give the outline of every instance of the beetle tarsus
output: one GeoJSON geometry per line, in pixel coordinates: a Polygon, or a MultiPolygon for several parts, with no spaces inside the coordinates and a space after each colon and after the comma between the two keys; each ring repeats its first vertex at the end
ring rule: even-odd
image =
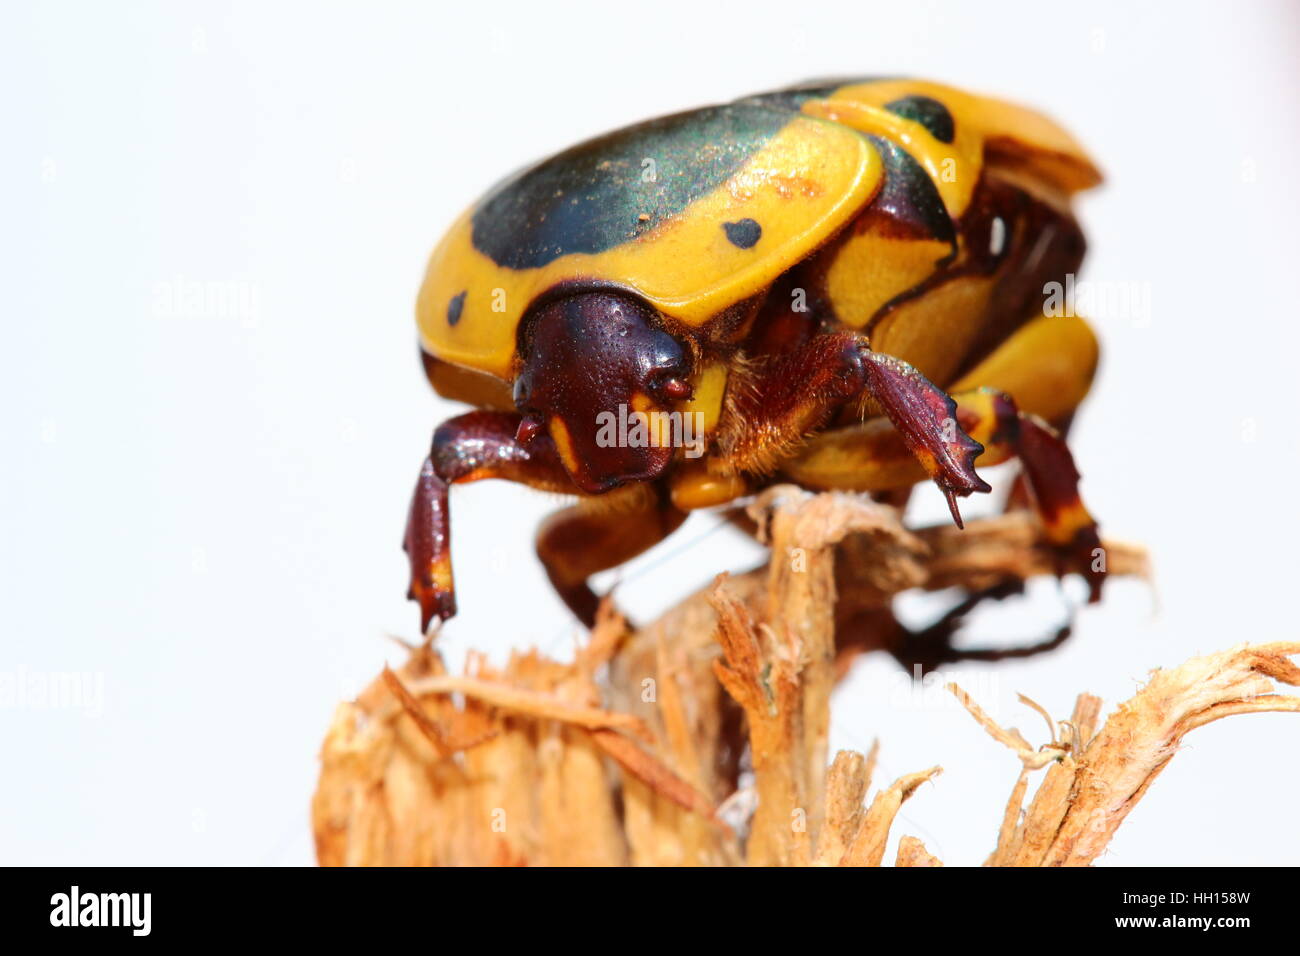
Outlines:
{"type": "Polygon", "coordinates": [[[431,458],[425,458],[412,498],[403,545],[412,566],[408,599],[417,601],[421,610],[421,632],[427,634],[434,617],[443,622],[456,614],[456,605],[448,545],[450,530],[449,525],[447,485],[437,473],[431,458]]]}

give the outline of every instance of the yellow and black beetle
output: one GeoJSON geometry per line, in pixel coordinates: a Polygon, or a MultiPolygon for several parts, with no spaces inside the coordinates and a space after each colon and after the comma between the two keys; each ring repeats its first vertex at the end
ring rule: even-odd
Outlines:
{"type": "Polygon", "coordinates": [[[456,613],[449,549],[448,487],[455,483],[497,477],[579,496],[578,504],[548,519],[538,534],[537,551],[560,595],[589,624],[598,604],[587,578],[636,556],[671,533],[691,510],[723,504],[776,481],[900,497],[927,475],[939,484],[960,526],[955,497],[989,489],[973,468],[1020,456],[1027,491],[1060,555],[1059,571],[1085,574],[1096,600],[1103,576],[1096,525],[1078,498],[1078,473],[1060,434],[1089,388],[1099,355],[1095,338],[1081,318],[1043,316],[1044,286],[1078,270],[1086,244],[1068,205],[1072,194],[1101,180],[1076,141],[1053,122],[1027,109],[921,80],[820,81],[649,121],[586,142],[511,177],[461,216],[432,254],[417,305],[425,369],[438,394],[479,407],[438,427],[414,494],[405,540],[423,625],[456,613]]]}

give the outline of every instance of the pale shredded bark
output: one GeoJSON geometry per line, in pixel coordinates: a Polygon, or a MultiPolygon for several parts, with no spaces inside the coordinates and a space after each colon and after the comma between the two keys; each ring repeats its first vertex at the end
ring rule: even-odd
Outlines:
{"type": "Polygon", "coordinates": [[[898,853],[895,864],[898,867],[942,867],[943,863],[928,852],[921,841],[913,837],[905,835],[900,838],[898,853]]]}
{"type": "MultiPolygon", "coordinates": [[[[318,860],[324,865],[882,865],[899,808],[941,769],[910,773],[871,793],[879,741],[865,754],[842,750],[829,761],[830,695],[855,655],[883,650],[897,656],[904,635],[888,610],[900,590],[957,587],[975,591],[1051,572],[1052,555],[1033,516],[1015,513],[954,528],[904,529],[894,509],[848,494],[814,494],[780,485],[755,499],[745,515],[771,549],[772,559],[755,571],[719,579],[648,625],[633,631],[608,603],[571,665],[519,650],[499,669],[472,653],[464,675],[449,675],[432,643],[403,643],[410,655],[400,669],[386,670],[354,700],[339,705],[322,747],[320,780],[311,806],[318,860]]],[[[1013,786],[1000,818],[985,822],[995,841],[986,866],[1084,866],[1096,859],[1191,730],[1227,716],[1270,711],[1300,712],[1300,698],[1282,693],[1279,685],[1300,686],[1299,643],[1244,645],[1153,673],[1146,686],[1104,718],[1100,699],[1081,693],[1069,717],[1051,714],[1025,694],[1019,698],[1035,715],[1032,737],[997,723],[964,690],[948,685],[981,729],[1015,755],[1013,786]]],[[[1107,540],[1106,556],[1111,575],[1150,575],[1143,549],[1107,540]]],[[[942,866],[917,838],[902,836],[894,866],[942,866]]]]}

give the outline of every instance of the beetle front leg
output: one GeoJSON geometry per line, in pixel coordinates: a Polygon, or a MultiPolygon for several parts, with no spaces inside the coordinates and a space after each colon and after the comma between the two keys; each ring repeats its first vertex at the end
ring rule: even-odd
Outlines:
{"type": "Polygon", "coordinates": [[[501,478],[541,489],[578,494],[549,439],[539,435],[525,447],[515,438],[522,416],[509,412],[475,411],[450,419],[438,427],[434,433],[430,455],[424,462],[413,495],[403,544],[411,565],[411,582],[407,597],[420,603],[422,630],[426,631],[435,616],[445,621],[457,612],[450,555],[449,485],[490,478],[501,478]]]}
{"type": "Polygon", "coordinates": [[[862,414],[873,401],[884,412],[909,453],[946,496],[955,523],[962,525],[955,498],[992,490],[974,471],[974,461],[984,450],[959,425],[954,400],[904,361],[871,351],[864,336],[848,331],[819,335],[785,356],[761,366],[751,387],[735,389],[729,410],[729,427],[719,439],[723,457],[738,471],[769,471],[795,450],[808,432],[824,424],[837,409],[856,401],[862,414]]]}

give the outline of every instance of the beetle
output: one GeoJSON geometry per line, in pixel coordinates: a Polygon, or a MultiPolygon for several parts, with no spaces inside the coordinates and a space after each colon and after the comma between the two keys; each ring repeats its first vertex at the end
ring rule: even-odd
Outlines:
{"type": "Polygon", "coordinates": [[[1077,271],[1086,245],[1070,206],[1072,194],[1101,182],[1099,172],[1070,134],[1035,111],[931,82],[903,79],[817,81],[644,122],[580,144],[503,181],[459,218],[434,250],[418,295],[417,318],[425,371],[437,394],[476,407],[438,426],[412,498],[404,542],[423,628],[457,612],[450,557],[449,486],[494,477],[577,496],[579,502],[545,521],[535,545],[553,586],[579,619],[591,625],[599,602],[587,579],[644,551],[674,531],[691,511],[723,505],[782,480],[815,490],[848,489],[898,503],[927,476],[937,484],[960,528],[957,498],[991,490],[974,469],[1019,457],[1022,486],[1057,555],[1057,574],[1080,573],[1096,601],[1105,574],[1096,524],[1078,495],[1079,475],[1063,436],[1097,369],[1098,343],[1083,318],[1045,314],[1045,287],[1077,271]]]}

